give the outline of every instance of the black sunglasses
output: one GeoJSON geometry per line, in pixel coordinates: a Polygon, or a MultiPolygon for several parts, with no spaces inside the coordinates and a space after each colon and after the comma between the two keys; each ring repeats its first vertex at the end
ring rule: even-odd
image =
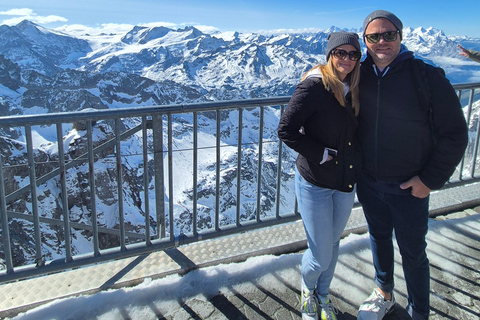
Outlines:
{"type": "Polygon", "coordinates": [[[376,43],[380,41],[380,37],[381,37],[387,42],[392,42],[396,40],[399,32],[399,30],[395,31],[390,31],[382,33],[376,33],[365,35],[365,37],[369,43],[376,43]]]}
{"type": "Polygon", "coordinates": [[[335,49],[332,53],[336,58],[340,59],[345,60],[347,56],[352,61],[356,61],[360,59],[361,57],[361,52],[357,51],[353,51],[347,52],[346,50],[340,49],[335,49]]]}

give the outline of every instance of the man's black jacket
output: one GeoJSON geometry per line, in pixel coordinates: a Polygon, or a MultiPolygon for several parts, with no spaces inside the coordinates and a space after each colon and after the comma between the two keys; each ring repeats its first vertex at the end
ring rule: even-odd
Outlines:
{"type": "Polygon", "coordinates": [[[366,60],[361,64],[359,127],[358,131],[363,159],[363,173],[373,180],[390,183],[402,183],[417,175],[426,186],[432,190],[441,188],[450,178],[463,155],[468,141],[466,121],[459,100],[449,81],[436,67],[426,64],[426,78],[430,93],[431,109],[420,101],[418,90],[412,69],[414,61],[413,52],[403,50],[399,55],[383,72],[379,72],[374,65],[372,59],[368,54],[366,60]]]}

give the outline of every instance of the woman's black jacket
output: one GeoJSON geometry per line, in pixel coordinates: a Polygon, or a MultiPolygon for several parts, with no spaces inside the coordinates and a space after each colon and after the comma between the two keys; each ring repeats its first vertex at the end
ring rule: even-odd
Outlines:
{"type": "Polygon", "coordinates": [[[347,192],[353,191],[356,180],[356,173],[360,157],[356,150],[356,142],[355,133],[358,123],[351,105],[348,100],[345,107],[341,106],[332,93],[326,90],[320,78],[308,78],[297,86],[285,110],[280,119],[277,131],[280,139],[289,147],[298,152],[296,164],[299,172],[304,179],[317,186],[347,192]],[[337,156],[332,160],[321,164],[325,148],[337,149],[337,156]],[[303,126],[302,134],[300,131],[303,126]]]}

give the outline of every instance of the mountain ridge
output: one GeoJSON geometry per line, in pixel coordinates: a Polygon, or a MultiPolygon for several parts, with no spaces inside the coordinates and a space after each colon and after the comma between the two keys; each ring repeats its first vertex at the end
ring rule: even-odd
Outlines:
{"type": "MultiPolygon", "coordinates": [[[[223,93],[228,92],[226,99],[235,98],[239,99],[283,95],[291,94],[301,75],[313,66],[324,61],[327,37],[330,32],[342,30],[352,31],[361,34],[361,30],[341,29],[333,26],[324,31],[303,33],[262,34],[258,33],[243,34],[238,32],[226,33],[205,33],[192,26],[176,29],[160,26],[151,27],[135,26],[124,34],[118,34],[113,41],[111,33],[100,36],[84,35],[80,38],[61,32],[41,27],[25,19],[15,27],[0,26],[0,54],[18,65],[23,70],[33,70],[46,76],[52,76],[67,69],[74,69],[91,73],[124,72],[141,76],[156,81],[169,80],[195,89],[204,95],[204,100],[224,100],[223,93]],[[102,45],[97,44],[99,37],[104,39],[102,45]]],[[[419,27],[415,28],[405,27],[403,43],[419,57],[440,67],[445,67],[449,78],[453,82],[467,82],[474,78],[473,67],[460,57],[456,45],[460,42],[477,43],[480,47],[480,40],[466,37],[448,37],[440,29],[419,27]],[[457,59],[458,65],[454,68],[441,62],[446,59],[457,59]]],[[[363,43],[362,51],[366,52],[363,43]]]]}

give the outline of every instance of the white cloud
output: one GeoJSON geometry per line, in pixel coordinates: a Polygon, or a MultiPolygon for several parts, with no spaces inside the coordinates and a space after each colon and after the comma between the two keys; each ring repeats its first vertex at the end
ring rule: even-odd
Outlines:
{"type": "Polygon", "coordinates": [[[26,8],[23,8],[19,9],[13,9],[5,11],[0,11],[0,15],[19,16],[27,16],[34,15],[33,10],[26,8]]]}
{"type": "Polygon", "coordinates": [[[443,66],[447,67],[448,66],[465,66],[470,65],[474,66],[478,64],[478,63],[467,59],[459,55],[459,57],[450,57],[442,56],[434,57],[430,58],[434,63],[443,67],[443,66]]]}
{"type": "Polygon", "coordinates": [[[14,16],[14,17],[2,21],[2,24],[7,25],[15,25],[19,23],[24,20],[28,20],[38,24],[45,24],[57,22],[66,22],[69,20],[60,16],[55,15],[41,16],[34,13],[32,9],[26,8],[19,8],[17,9],[13,9],[6,11],[0,11],[0,16],[4,15],[5,16],[14,16]]]}
{"type": "Polygon", "coordinates": [[[34,22],[43,23],[63,22],[67,22],[68,20],[66,18],[54,15],[50,15],[46,16],[33,16],[33,20],[34,22]]]}

